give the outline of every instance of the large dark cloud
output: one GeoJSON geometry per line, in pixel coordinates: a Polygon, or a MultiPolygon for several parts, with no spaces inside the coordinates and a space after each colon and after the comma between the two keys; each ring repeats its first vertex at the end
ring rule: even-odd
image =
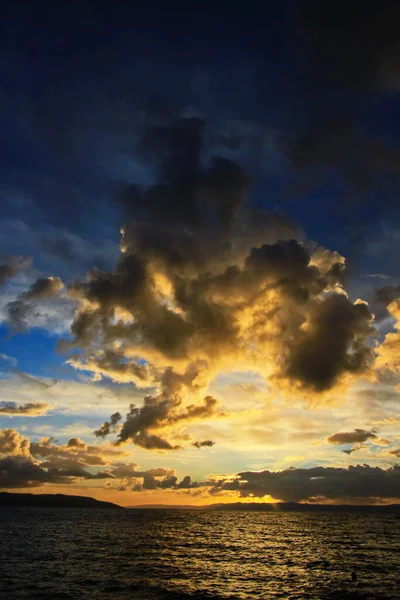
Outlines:
{"type": "Polygon", "coordinates": [[[346,468],[322,467],[317,467],[306,469],[291,468],[283,471],[275,472],[268,471],[254,472],[249,471],[240,473],[234,483],[219,483],[213,491],[236,489],[241,497],[261,497],[269,495],[276,499],[284,501],[321,501],[325,499],[337,501],[374,501],[375,499],[400,498],[400,466],[395,466],[386,470],[378,467],[371,467],[367,465],[357,465],[346,468]]]}
{"type": "Polygon", "coordinates": [[[77,281],[70,288],[70,294],[83,305],[77,313],[71,329],[75,345],[85,347],[85,356],[72,359],[75,366],[113,377],[137,382],[149,369],[156,384],[158,376],[152,369],[152,363],[164,368],[174,364],[181,370],[197,360],[215,364],[240,353],[248,359],[254,348],[271,359],[275,381],[287,379],[299,388],[307,388],[316,393],[330,389],[348,375],[366,372],[372,360],[372,351],[364,344],[371,331],[371,315],[364,303],[353,304],[341,291],[344,279],[344,260],[337,254],[308,246],[301,241],[301,234],[291,222],[278,215],[270,215],[249,205],[246,198],[248,182],[240,167],[221,157],[209,162],[202,154],[204,123],[196,119],[183,119],[166,128],[152,128],[142,143],[142,152],[152,160],[159,182],[144,189],[128,187],[121,196],[130,220],[123,229],[120,258],[113,272],[93,270],[84,281],[77,281]],[[342,322],[340,327],[333,326],[336,321],[342,322]]]}

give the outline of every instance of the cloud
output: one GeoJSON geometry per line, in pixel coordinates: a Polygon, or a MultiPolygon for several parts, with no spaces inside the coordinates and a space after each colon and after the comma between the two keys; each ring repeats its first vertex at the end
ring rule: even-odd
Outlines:
{"type": "Polygon", "coordinates": [[[375,429],[370,430],[370,431],[362,429],[355,429],[351,432],[339,432],[334,434],[327,438],[328,443],[337,445],[359,443],[365,442],[369,439],[377,439],[377,430],[375,429]]]}
{"type": "MultiPolygon", "coordinates": [[[[17,299],[7,304],[6,308],[9,323],[17,330],[24,330],[28,325],[28,317],[35,312],[34,306],[37,301],[49,299],[56,295],[63,289],[64,285],[58,277],[46,277],[37,279],[28,290],[19,295],[17,299]]],[[[40,315],[34,315],[37,317],[40,315]]]]}
{"type": "Polygon", "coordinates": [[[118,411],[110,416],[110,420],[104,422],[102,426],[98,429],[93,432],[97,437],[105,437],[111,433],[115,433],[119,422],[122,418],[122,416],[118,411]]]}
{"type": "Polygon", "coordinates": [[[172,473],[167,474],[164,479],[160,479],[157,477],[150,471],[140,474],[139,480],[133,484],[132,491],[139,492],[147,490],[165,489],[176,490],[183,490],[196,489],[202,487],[209,487],[214,484],[210,481],[198,482],[192,481],[191,476],[184,476],[181,481],[178,482],[178,478],[172,473]]]}
{"type": "Polygon", "coordinates": [[[4,429],[0,431],[0,454],[6,455],[19,456],[24,456],[26,457],[30,455],[29,450],[30,443],[28,438],[20,434],[17,430],[13,429],[4,429]]]}
{"type": "Polygon", "coordinates": [[[4,402],[0,401],[0,414],[8,416],[29,416],[33,417],[43,415],[47,413],[51,408],[50,404],[44,403],[34,403],[30,402],[22,405],[18,405],[14,402],[4,402]]]}
{"type": "Polygon", "coordinates": [[[346,455],[351,455],[351,454],[359,449],[359,448],[360,447],[357,446],[353,447],[349,449],[343,449],[342,452],[348,454],[346,455]]]}
{"type": "Polygon", "coordinates": [[[387,306],[387,309],[389,313],[396,321],[394,326],[395,332],[391,332],[386,335],[383,342],[376,348],[377,355],[376,368],[383,371],[388,370],[397,373],[400,368],[400,300],[396,299],[387,306]]]}
{"type": "Polygon", "coordinates": [[[171,369],[167,369],[163,374],[161,380],[161,392],[156,396],[145,396],[142,408],[132,404],[118,435],[118,444],[131,440],[136,444],[147,449],[172,450],[180,449],[179,445],[173,445],[167,440],[153,432],[179,424],[184,424],[196,420],[219,416],[225,414],[219,410],[219,402],[211,396],[206,396],[202,402],[182,407],[185,392],[187,388],[194,388],[196,379],[199,374],[198,365],[192,365],[182,376],[171,369]]]}
{"type": "Polygon", "coordinates": [[[377,289],[375,293],[375,298],[378,303],[381,303],[387,306],[400,297],[400,284],[392,284],[394,285],[385,286],[377,289]]]}
{"type": "Polygon", "coordinates": [[[298,393],[324,393],[360,374],[368,373],[374,356],[367,340],[373,332],[372,317],[365,302],[350,302],[343,289],[345,261],[338,253],[304,244],[300,230],[282,216],[263,212],[247,204],[248,181],[240,166],[220,157],[208,163],[204,158],[204,124],[197,119],[182,119],[169,127],[151,128],[142,141],[141,151],[155,160],[154,169],[160,181],[146,188],[130,187],[122,192],[121,199],[131,220],[124,225],[119,259],[113,271],[92,270],[85,280],[77,281],[69,287],[69,293],[79,305],[71,329],[73,341],[64,343],[63,348],[78,346],[85,352],[70,359],[71,365],[117,381],[131,381],[137,384],[158,384],[158,371],[171,367],[181,373],[192,364],[203,360],[209,373],[241,363],[245,365],[254,364],[279,388],[293,387],[298,393]]]}
{"type": "Polygon", "coordinates": [[[85,480],[90,481],[106,479],[116,480],[119,488],[127,489],[137,485],[144,489],[153,489],[160,486],[161,480],[166,480],[175,474],[173,470],[163,467],[140,469],[137,464],[128,462],[130,454],[112,444],[104,443],[95,446],[88,444],[77,437],[72,437],[64,444],[60,444],[50,437],[41,438],[38,442],[30,441],[28,437],[23,436],[16,429],[0,430],[0,487],[5,489],[10,488],[36,487],[46,484],[72,484],[85,480]]]}
{"type": "Polygon", "coordinates": [[[0,287],[4,285],[21,270],[29,266],[32,259],[28,259],[20,257],[15,257],[7,263],[0,265],[0,287]]]}
{"type": "Polygon", "coordinates": [[[315,467],[307,469],[291,468],[282,471],[240,472],[234,482],[219,482],[211,492],[216,493],[222,490],[230,490],[235,489],[242,498],[270,496],[278,500],[299,502],[332,500],[340,502],[356,502],[373,501],[377,499],[389,499],[400,498],[400,466],[395,466],[386,470],[379,467],[371,467],[367,465],[357,465],[346,468],[322,467],[315,467]]]}
{"type": "Polygon", "coordinates": [[[141,492],[147,489],[174,490],[204,490],[208,498],[228,494],[234,498],[262,498],[267,496],[278,501],[293,502],[303,502],[372,503],[388,501],[400,498],[400,467],[396,466],[386,469],[364,465],[350,466],[346,468],[333,467],[291,468],[279,471],[244,471],[230,477],[212,476],[202,481],[193,481],[189,475],[185,476],[179,481],[173,471],[168,474],[160,472],[138,472],[134,464],[127,469],[121,468],[109,472],[118,478],[126,476],[124,489],[131,489],[136,492],[141,492]]]}
{"type": "Polygon", "coordinates": [[[50,388],[57,384],[59,380],[58,379],[54,379],[50,382],[42,380],[29,374],[19,370],[13,369],[13,371],[17,377],[28,382],[29,384],[37,386],[44,388],[50,388]]]}
{"type": "Polygon", "coordinates": [[[147,364],[142,364],[136,359],[129,360],[121,351],[107,349],[103,350],[98,350],[95,357],[89,357],[83,360],[81,356],[73,356],[68,359],[67,363],[79,370],[92,372],[97,379],[101,380],[104,375],[119,383],[133,383],[138,387],[149,387],[154,383],[155,373],[153,369],[147,364]]]}
{"type": "Polygon", "coordinates": [[[199,449],[203,447],[211,447],[216,443],[211,440],[205,440],[201,441],[197,441],[192,444],[194,446],[198,448],[199,449]]]}
{"type": "Polygon", "coordinates": [[[50,483],[57,484],[70,484],[74,483],[78,480],[89,479],[89,480],[110,478],[111,476],[106,473],[99,473],[93,474],[80,468],[64,469],[51,468],[45,469],[31,460],[18,456],[8,456],[0,460],[0,488],[5,489],[35,487],[50,483]]]}
{"type": "Polygon", "coordinates": [[[41,278],[37,279],[31,286],[22,296],[27,300],[34,300],[48,298],[56,294],[62,290],[64,286],[60,278],[56,277],[48,276],[50,277],[41,278]]]}
{"type": "Polygon", "coordinates": [[[110,465],[115,459],[120,459],[127,455],[124,451],[109,444],[93,445],[88,444],[76,437],[70,438],[67,443],[63,445],[57,444],[53,438],[49,437],[44,437],[38,442],[30,442],[30,454],[35,458],[41,460],[46,459],[48,467],[55,467],[57,468],[68,465],[68,468],[110,465]]]}

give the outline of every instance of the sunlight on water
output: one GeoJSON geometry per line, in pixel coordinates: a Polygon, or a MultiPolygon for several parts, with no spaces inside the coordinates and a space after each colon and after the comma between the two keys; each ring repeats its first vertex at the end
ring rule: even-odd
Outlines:
{"type": "Polygon", "coordinates": [[[77,510],[16,509],[0,511],[0,600],[143,599],[245,600],[264,598],[308,599],[322,598],[339,600],[343,598],[384,599],[400,598],[400,520],[392,516],[369,515],[170,511],[141,511],[137,510],[116,512],[77,510]],[[357,582],[351,582],[351,573],[355,569],[358,576],[357,582]]]}

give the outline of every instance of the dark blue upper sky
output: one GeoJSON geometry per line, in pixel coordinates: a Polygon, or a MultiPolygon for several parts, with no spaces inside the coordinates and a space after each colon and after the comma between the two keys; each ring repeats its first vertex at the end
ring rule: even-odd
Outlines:
{"type": "MultiPolygon", "coordinates": [[[[387,49],[378,37],[370,42],[382,64],[375,64],[364,50],[366,32],[342,1],[331,14],[312,2],[285,2],[244,9],[203,3],[194,6],[187,4],[174,8],[164,3],[134,4],[126,2],[98,3],[91,2],[49,3],[7,2],[2,10],[1,113],[1,219],[0,254],[27,253],[34,255],[38,268],[52,269],[47,256],[61,261],[57,268],[70,272],[86,268],[91,261],[108,262],[103,252],[105,243],[118,244],[121,209],[114,197],[120,183],[147,182],[152,174],[135,149],[144,119],[172,119],[193,113],[205,119],[211,134],[227,133],[239,141],[235,151],[223,148],[246,167],[253,184],[250,200],[268,209],[277,209],[296,218],[311,238],[348,254],[361,247],[382,218],[397,222],[399,104],[396,83],[382,84],[378,76],[387,62],[387,49]],[[93,245],[83,258],[70,233],[93,245]],[[29,227],[30,235],[15,229],[15,220],[22,221],[29,227]]],[[[365,28],[378,17],[364,2],[365,28]]],[[[388,22],[393,2],[382,3],[383,23],[388,22]]]]}

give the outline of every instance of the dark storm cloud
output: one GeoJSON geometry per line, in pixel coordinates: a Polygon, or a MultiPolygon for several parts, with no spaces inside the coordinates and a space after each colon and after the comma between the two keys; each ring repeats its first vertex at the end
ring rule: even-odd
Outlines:
{"type": "Polygon", "coordinates": [[[340,445],[345,444],[361,443],[366,441],[369,439],[377,439],[377,430],[375,429],[369,430],[359,429],[355,429],[351,432],[338,432],[327,438],[327,441],[332,444],[340,445]]]}
{"type": "Polygon", "coordinates": [[[202,441],[197,441],[192,444],[194,446],[198,448],[199,449],[203,447],[212,447],[215,443],[214,441],[210,440],[204,440],[202,441]]]}
{"type": "MultiPolygon", "coordinates": [[[[183,119],[158,136],[151,132],[148,152],[154,159],[161,182],[144,190],[128,189],[123,200],[133,219],[124,229],[121,255],[114,272],[91,271],[86,281],[77,281],[69,290],[75,299],[91,303],[77,313],[72,329],[76,344],[87,347],[92,370],[115,377],[129,369],[123,347],[138,344],[138,353],[148,354],[149,359],[190,362],[194,358],[217,360],[249,347],[250,334],[263,343],[273,343],[278,361],[280,353],[277,348],[280,343],[288,349],[283,352],[282,364],[277,365],[276,380],[287,378],[316,392],[327,391],[346,374],[365,372],[371,362],[372,352],[363,343],[373,330],[370,326],[371,316],[365,303],[352,304],[343,294],[320,295],[325,291],[335,292],[343,283],[344,261],[340,256],[320,249],[316,252],[294,239],[277,239],[283,228],[275,229],[276,217],[264,214],[244,204],[248,183],[240,168],[220,158],[209,165],[203,165],[201,152],[203,123],[196,119],[183,119]],[[114,339],[120,340],[120,356],[114,355],[120,363],[118,369],[103,359],[114,339]],[[252,311],[254,318],[247,332],[240,327],[242,313],[252,311]],[[274,339],[267,326],[275,320],[274,329],[279,330],[274,339]],[[162,140],[159,155],[154,137],[162,140]],[[334,322],[341,319],[344,326],[334,327],[334,322]],[[126,315],[118,320],[118,310],[126,315]],[[98,349],[90,355],[90,345],[98,349]],[[257,228],[262,221],[262,231],[257,228]]],[[[293,237],[294,231],[287,222],[285,237],[293,237]]]]}
{"type": "Polygon", "coordinates": [[[119,421],[122,419],[122,416],[118,411],[110,416],[110,420],[104,422],[102,426],[98,429],[93,432],[98,437],[105,437],[111,433],[115,433],[117,429],[119,421]]]}
{"type": "Polygon", "coordinates": [[[22,405],[18,405],[14,402],[4,402],[0,402],[0,414],[8,416],[37,416],[46,414],[51,408],[50,404],[40,402],[34,403],[27,403],[22,405]]]}
{"type": "MultiPolygon", "coordinates": [[[[324,499],[339,501],[372,501],[379,498],[400,498],[400,466],[395,466],[386,470],[378,467],[371,467],[367,465],[348,466],[348,468],[318,467],[307,469],[291,468],[283,471],[275,472],[268,471],[256,472],[251,471],[239,473],[236,483],[238,491],[241,497],[261,497],[269,495],[276,499],[284,501],[320,501],[324,499]]],[[[232,489],[231,484],[222,482],[214,488],[214,493],[219,491],[232,489]]]]}
{"type": "MultiPolygon", "coordinates": [[[[99,304],[99,308],[80,312],[73,325],[72,332],[78,344],[87,344],[91,337],[91,329],[101,327],[117,307],[136,315],[135,322],[123,329],[133,337],[139,332],[161,352],[174,358],[186,358],[188,351],[184,340],[195,337],[199,330],[217,326],[222,333],[225,327],[227,337],[234,335],[234,327],[216,305],[202,303],[196,307],[197,320],[185,319],[165,303],[161,303],[154,292],[154,269],[168,278],[177,297],[184,282],[179,279],[212,268],[218,268],[243,258],[255,242],[278,236],[287,238],[298,234],[298,230],[289,220],[244,207],[244,194],[247,189],[246,179],[240,167],[220,158],[207,167],[201,162],[202,126],[197,120],[187,119],[175,124],[166,134],[166,155],[157,169],[161,182],[143,190],[129,188],[124,193],[124,204],[134,220],[125,225],[122,242],[123,252],[114,272],[93,271],[86,282],[77,282],[71,289],[72,294],[99,304]]],[[[157,157],[157,147],[152,137],[152,154],[157,157]]],[[[110,333],[118,336],[119,322],[110,333]]]]}

